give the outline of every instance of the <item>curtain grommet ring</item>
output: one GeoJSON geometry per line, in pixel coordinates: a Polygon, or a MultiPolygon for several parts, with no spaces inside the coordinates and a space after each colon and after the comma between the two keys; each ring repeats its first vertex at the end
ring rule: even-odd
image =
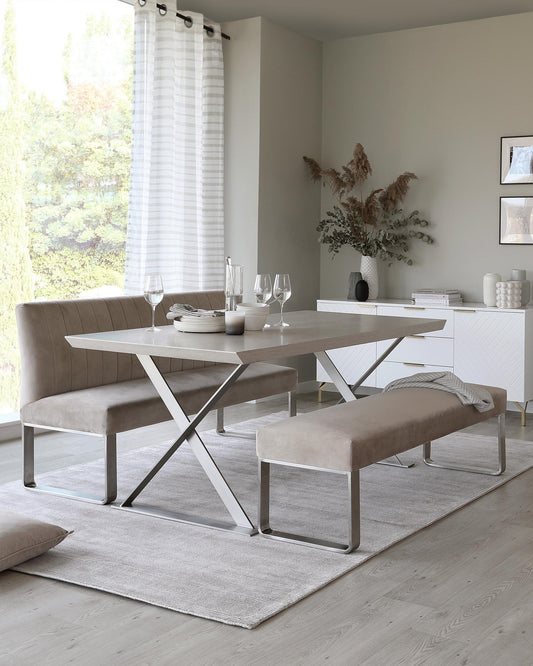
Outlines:
{"type": "Polygon", "coordinates": [[[213,27],[209,26],[205,26],[205,29],[208,37],[211,38],[215,36],[215,30],[213,27]]]}
{"type": "Polygon", "coordinates": [[[142,7],[144,7],[146,4],[147,0],[138,0],[138,4],[142,7]]]}
{"type": "Polygon", "coordinates": [[[193,25],[193,20],[190,16],[186,16],[183,20],[185,25],[187,28],[191,28],[193,25]]]}
{"type": "Polygon", "coordinates": [[[158,4],[157,6],[160,14],[161,16],[165,16],[167,13],[167,6],[164,4],[160,5],[158,4]]]}

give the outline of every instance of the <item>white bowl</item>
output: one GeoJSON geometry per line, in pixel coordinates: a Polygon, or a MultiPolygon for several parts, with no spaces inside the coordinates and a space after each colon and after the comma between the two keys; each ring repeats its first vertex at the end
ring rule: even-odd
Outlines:
{"type": "Polygon", "coordinates": [[[268,315],[269,309],[269,304],[254,303],[250,302],[242,303],[237,304],[236,309],[239,310],[249,311],[257,314],[266,312],[268,315]]]}
{"type": "Polygon", "coordinates": [[[254,331],[262,330],[267,322],[269,311],[269,304],[247,302],[243,303],[237,304],[237,310],[243,312],[245,316],[245,330],[254,331]]]}
{"type": "Polygon", "coordinates": [[[258,315],[252,315],[247,312],[245,314],[245,330],[254,331],[262,330],[267,322],[268,312],[263,313],[258,315]]]}

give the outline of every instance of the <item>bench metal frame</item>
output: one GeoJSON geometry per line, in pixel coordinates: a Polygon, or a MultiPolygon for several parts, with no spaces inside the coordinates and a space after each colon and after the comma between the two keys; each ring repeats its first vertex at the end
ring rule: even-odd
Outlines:
{"type": "Polygon", "coordinates": [[[259,483],[258,530],[264,537],[319,548],[330,551],[348,553],[358,548],[360,541],[360,494],[359,469],[352,472],[343,472],[335,470],[268,460],[259,459],[259,483]],[[347,479],[349,500],[348,505],[349,512],[348,519],[348,543],[345,544],[272,529],[270,525],[270,464],[279,465],[346,475],[347,479]]]}
{"type": "MultiPolygon", "coordinates": [[[[104,435],[81,431],[45,426],[38,424],[22,423],[23,460],[23,483],[26,488],[31,490],[82,501],[104,505],[112,503],[117,498],[117,452],[116,448],[117,434],[104,435]],[[57,487],[37,484],[35,477],[35,428],[102,438],[104,443],[104,461],[105,475],[103,496],[57,487]]],[[[202,408],[195,419],[193,428],[186,416],[188,427],[173,444],[164,458],[164,463],[191,434],[195,426],[204,418],[208,410],[207,405],[213,405],[213,395],[206,405],[202,408]]],[[[144,479],[142,489],[138,487],[121,506],[130,508],[133,500],[163,465],[159,464],[149,475],[149,479],[144,479]]],[[[297,402],[294,392],[288,392],[288,408],[290,417],[296,416],[297,408],[297,402]]],[[[217,432],[225,435],[223,420],[223,407],[217,410],[217,432]],[[218,431],[221,426],[222,432],[218,431]]],[[[233,503],[233,499],[226,490],[224,481],[221,483],[222,501],[233,503]]],[[[209,460],[201,465],[209,468],[208,476],[216,476],[218,469],[213,471],[214,466],[209,460]]],[[[232,378],[231,384],[241,374],[246,366],[237,366],[238,370],[232,378]]],[[[253,526],[245,522],[245,533],[255,533],[253,526]]],[[[184,522],[196,523],[201,522],[198,518],[191,520],[182,516],[184,522]]],[[[223,529],[228,529],[225,524],[221,526],[217,524],[210,525],[223,529]]],[[[214,392],[217,397],[226,391],[226,385],[223,391],[214,392]]]]}
{"type": "MultiPolygon", "coordinates": [[[[352,472],[346,472],[266,459],[259,459],[259,478],[258,527],[259,531],[264,537],[347,554],[358,547],[360,542],[360,496],[359,469],[352,472]],[[348,492],[349,496],[348,509],[348,544],[343,544],[307,536],[282,531],[272,528],[270,524],[270,464],[341,474],[346,474],[348,481],[348,492]]],[[[425,464],[432,467],[495,476],[501,475],[505,471],[506,463],[505,432],[505,413],[498,415],[498,433],[497,437],[498,465],[496,469],[492,469],[460,466],[436,463],[431,458],[431,442],[423,443],[423,456],[425,464]]]]}
{"type": "Polygon", "coordinates": [[[36,424],[22,423],[23,458],[23,483],[27,489],[97,504],[108,504],[114,501],[117,495],[117,467],[116,444],[116,434],[100,435],[86,432],[43,426],[36,424]],[[38,485],[35,480],[35,427],[44,429],[92,436],[103,437],[104,443],[104,460],[105,472],[104,493],[103,497],[81,492],[52,486],[38,485]]]}
{"type": "MultiPolygon", "coordinates": [[[[224,418],[224,408],[216,408],[216,432],[220,435],[229,435],[235,437],[242,437],[242,438],[255,440],[255,435],[249,436],[234,432],[229,432],[225,429],[224,418]]],[[[297,405],[296,392],[294,391],[287,392],[288,408],[289,417],[293,417],[297,415],[297,405]]]]}
{"type": "Polygon", "coordinates": [[[498,457],[498,465],[496,469],[481,468],[443,464],[435,462],[431,459],[431,442],[427,442],[423,444],[423,459],[425,464],[431,467],[488,475],[495,476],[501,475],[505,471],[506,465],[505,425],[505,413],[498,415],[498,435],[497,439],[498,457]]]}

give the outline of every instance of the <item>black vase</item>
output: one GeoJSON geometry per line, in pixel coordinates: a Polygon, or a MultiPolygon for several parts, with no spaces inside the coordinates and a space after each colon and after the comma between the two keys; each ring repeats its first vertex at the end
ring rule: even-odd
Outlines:
{"type": "Polygon", "coordinates": [[[359,280],[356,285],[355,290],[356,301],[367,301],[369,294],[369,288],[368,283],[364,280],[359,280]]]}

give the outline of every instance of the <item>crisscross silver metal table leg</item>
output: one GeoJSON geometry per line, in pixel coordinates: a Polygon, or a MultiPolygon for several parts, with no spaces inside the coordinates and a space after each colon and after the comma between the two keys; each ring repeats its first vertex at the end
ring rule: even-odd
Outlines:
{"type": "Polygon", "coordinates": [[[331,359],[327,351],[315,352],[315,356],[320,363],[343,398],[346,402],[351,401],[356,399],[355,392],[378,366],[385,360],[400,343],[405,338],[399,337],[393,341],[385,351],[381,355],[355,383],[351,385],[348,384],[331,359]]]}
{"type": "Polygon", "coordinates": [[[251,535],[257,532],[250,520],[196,431],[196,427],[205,416],[235,382],[248,366],[244,364],[237,366],[223,383],[208,400],[192,421],[189,419],[179,404],[163,376],[150,356],[138,354],[138,358],[144,369],[173,418],[181,432],[179,437],[120,506],[124,509],[163,518],[251,535]],[[133,507],[132,503],[174,454],[184,441],[188,442],[194,454],[223,503],[233,519],[234,524],[227,524],[220,521],[168,511],[154,507],[133,507]]]}

